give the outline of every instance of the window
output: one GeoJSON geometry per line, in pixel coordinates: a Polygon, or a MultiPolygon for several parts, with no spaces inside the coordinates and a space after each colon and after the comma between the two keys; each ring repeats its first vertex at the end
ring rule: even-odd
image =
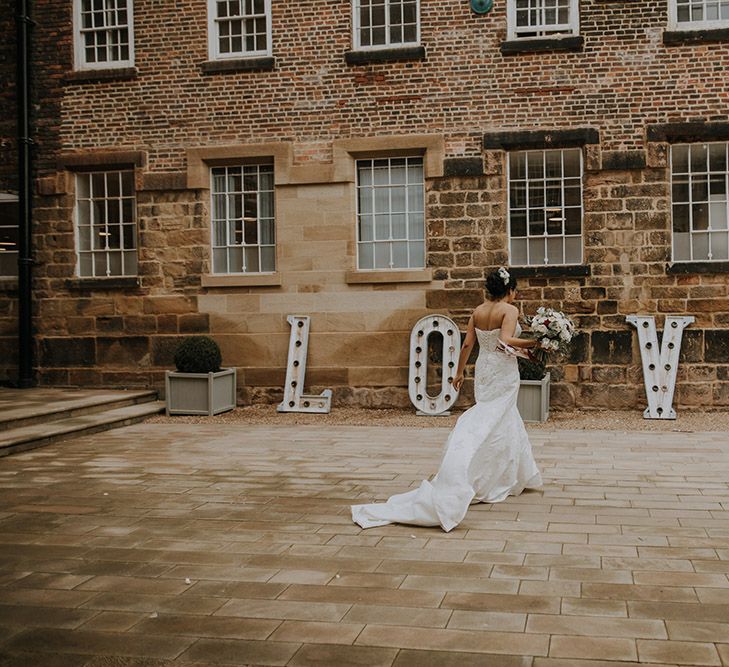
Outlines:
{"type": "Polygon", "coordinates": [[[509,156],[509,209],[510,261],[511,265],[549,265],[578,264],[582,262],[582,153],[580,149],[513,152],[509,156]]]}
{"type": "Polygon", "coordinates": [[[96,69],[132,66],[134,61],[132,6],[131,0],[74,0],[76,69],[96,69]]]}
{"type": "Polygon", "coordinates": [[[0,192],[0,277],[14,277],[18,275],[19,213],[17,196],[0,192]]]}
{"type": "Polygon", "coordinates": [[[558,37],[564,35],[578,35],[579,29],[578,0],[508,0],[507,11],[508,39],[532,38],[537,37],[558,37]]]}
{"type": "Polygon", "coordinates": [[[425,268],[424,199],[424,170],[422,157],[405,157],[362,160],[357,160],[357,214],[358,266],[359,270],[425,268]]]}
{"type": "Polygon", "coordinates": [[[669,0],[669,19],[672,28],[685,29],[707,28],[729,26],[729,0],[669,0]]]}
{"type": "Polygon", "coordinates": [[[133,170],[81,173],[76,175],[76,218],[78,261],[78,275],[82,277],[97,277],[128,276],[137,274],[136,212],[133,170]]]}
{"type": "Polygon", "coordinates": [[[674,145],[671,150],[673,261],[725,261],[729,259],[729,225],[728,208],[729,176],[728,161],[729,141],[719,143],[674,145]]]}
{"type": "Polygon", "coordinates": [[[275,271],[274,165],[266,164],[254,164],[241,166],[217,167],[212,169],[212,231],[213,273],[220,274],[253,273],[267,273],[275,271]]]}
{"type": "Polygon", "coordinates": [[[211,60],[220,59],[271,55],[271,0],[209,0],[208,8],[209,20],[209,56],[211,60]]]}
{"type": "Polygon", "coordinates": [[[419,45],[419,0],[353,0],[354,49],[388,48],[404,45],[419,45]]]}

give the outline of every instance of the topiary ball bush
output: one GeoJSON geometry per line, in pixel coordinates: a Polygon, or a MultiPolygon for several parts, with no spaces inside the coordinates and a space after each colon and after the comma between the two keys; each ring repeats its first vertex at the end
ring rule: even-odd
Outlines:
{"type": "Polygon", "coordinates": [[[520,377],[521,380],[541,380],[545,377],[547,370],[545,365],[538,362],[533,361],[521,358],[517,358],[520,377]]]}
{"type": "Polygon", "coordinates": [[[191,373],[200,373],[219,372],[222,358],[219,346],[212,338],[205,336],[191,336],[185,338],[178,346],[174,355],[174,362],[178,372],[191,373]]]}

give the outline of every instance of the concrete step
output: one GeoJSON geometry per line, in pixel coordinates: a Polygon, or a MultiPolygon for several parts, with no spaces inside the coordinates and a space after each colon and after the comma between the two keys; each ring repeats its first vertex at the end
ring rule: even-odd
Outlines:
{"type": "Polygon", "coordinates": [[[0,396],[0,436],[5,431],[41,423],[46,425],[50,422],[106,411],[156,400],[157,392],[150,390],[100,390],[96,392],[73,390],[41,389],[5,391],[0,396]]]}
{"type": "Polygon", "coordinates": [[[165,407],[164,401],[147,401],[142,403],[116,407],[100,412],[78,415],[43,423],[38,423],[11,428],[0,432],[0,457],[34,448],[43,446],[72,437],[76,437],[140,422],[149,417],[164,411],[165,407]]]}

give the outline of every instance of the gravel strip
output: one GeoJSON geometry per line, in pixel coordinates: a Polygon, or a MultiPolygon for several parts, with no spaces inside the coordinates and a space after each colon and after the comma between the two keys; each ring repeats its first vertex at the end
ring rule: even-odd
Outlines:
{"type": "MultiPolygon", "coordinates": [[[[395,409],[372,409],[341,407],[333,408],[331,414],[277,413],[275,405],[254,405],[240,408],[213,417],[187,416],[158,416],[148,419],[146,423],[181,424],[259,424],[282,425],[353,425],[390,427],[397,426],[415,428],[452,427],[462,411],[454,411],[450,416],[438,417],[417,416],[413,410],[395,409]]],[[[547,422],[539,424],[527,424],[528,430],[588,430],[633,431],[729,432],[729,410],[717,411],[701,411],[693,409],[678,410],[677,420],[647,420],[642,418],[642,407],[633,411],[586,410],[582,411],[551,411],[547,422]]]]}

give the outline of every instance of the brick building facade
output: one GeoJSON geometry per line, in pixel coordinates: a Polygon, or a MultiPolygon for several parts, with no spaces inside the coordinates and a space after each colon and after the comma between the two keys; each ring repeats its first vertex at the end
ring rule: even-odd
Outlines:
{"type": "MultiPolygon", "coordinates": [[[[553,372],[552,400],[554,407],[633,407],[644,402],[640,354],[626,314],[684,315],[697,317],[685,334],[676,405],[729,405],[729,233],[727,227],[729,108],[729,2],[701,0],[559,0],[556,10],[545,0],[535,0],[531,14],[522,0],[498,0],[487,14],[474,13],[466,0],[387,0],[382,5],[364,0],[134,2],[75,0],[38,0],[34,4],[33,52],[36,195],[34,202],[34,300],[39,383],[56,385],[161,386],[175,343],[187,333],[209,333],[220,343],[225,364],[238,367],[240,402],[277,399],[284,382],[290,313],[313,317],[306,385],[333,388],[335,404],[407,405],[408,332],[425,313],[448,313],[464,326],[469,310],[483,299],[483,276],[496,265],[508,265],[520,279],[520,301],[526,315],[545,303],[572,314],[583,332],[569,362],[553,372]]],[[[16,307],[13,277],[0,279],[0,327],[4,378],[12,381],[16,307]]],[[[3,106],[12,107],[12,39],[0,45],[3,106]]],[[[0,148],[7,166],[14,146],[13,125],[2,119],[0,148]]],[[[0,171],[0,193],[14,193],[15,173],[4,165],[0,171]]],[[[2,34],[12,34],[12,9],[6,0],[2,34]]]]}

